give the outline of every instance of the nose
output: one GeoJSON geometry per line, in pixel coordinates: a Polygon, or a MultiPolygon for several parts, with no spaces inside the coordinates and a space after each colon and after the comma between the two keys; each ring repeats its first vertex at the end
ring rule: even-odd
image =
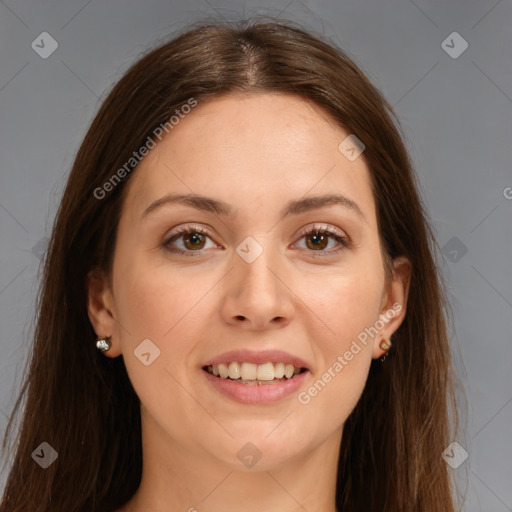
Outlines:
{"type": "Polygon", "coordinates": [[[259,331],[269,329],[281,328],[290,323],[293,317],[295,309],[293,303],[294,295],[291,289],[292,283],[283,263],[276,252],[265,248],[255,260],[246,259],[234,253],[233,262],[234,267],[226,279],[226,290],[222,305],[222,315],[226,322],[245,329],[259,331]]]}

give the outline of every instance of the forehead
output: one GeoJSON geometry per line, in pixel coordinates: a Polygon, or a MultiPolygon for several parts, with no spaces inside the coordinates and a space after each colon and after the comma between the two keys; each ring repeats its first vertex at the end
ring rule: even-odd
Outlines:
{"type": "Polygon", "coordinates": [[[350,134],[341,127],[319,106],[293,95],[273,94],[254,94],[239,96],[230,95],[201,102],[188,114],[183,116],[168,135],[152,149],[135,170],[128,186],[125,206],[140,216],[150,203],[164,194],[172,192],[195,193],[210,196],[248,208],[269,205],[275,201],[281,203],[304,196],[337,192],[355,200],[370,218],[374,207],[368,167],[362,157],[350,162],[337,147],[350,134]]]}

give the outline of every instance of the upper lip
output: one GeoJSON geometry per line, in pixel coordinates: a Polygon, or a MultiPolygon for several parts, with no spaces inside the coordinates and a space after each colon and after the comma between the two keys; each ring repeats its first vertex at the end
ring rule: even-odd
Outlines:
{"type": "Polygon", "coordinates": [[[274,349],[260,350],[253,350],[241,349],[223,353],[205,362],[202,366],[217,365],[221,363],[226,364],[232,362],[248,362],[256,364],[263,364],[269,362],[277,362],[290,363],[297,367],[309,370],[308,364],[301,358],[281,350],[274,349]]]}

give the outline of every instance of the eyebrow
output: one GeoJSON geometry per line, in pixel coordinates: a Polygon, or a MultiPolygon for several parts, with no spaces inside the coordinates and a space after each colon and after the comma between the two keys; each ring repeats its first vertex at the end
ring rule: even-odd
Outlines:
{"type": "MultiPolygon", "coordinates": [[[[142,215],[142,219],[162,206],[172,204],[179,204],[192,207],[198,210],[216,214],[216,215],[233,218],[237,212],[228,203],[198,194],[173,194],[171,193],[156,200],[146,208],[142,215]]],[[[323,207],[334,205],[341,205],[353,211],[366,222],[366,218],[357,204],[352,200],[340,194],[327,194],[325,195],[313,196],[290,201],[280,212],[280,216],[281,220],[290,215],[296,215],[323,207]]]]}

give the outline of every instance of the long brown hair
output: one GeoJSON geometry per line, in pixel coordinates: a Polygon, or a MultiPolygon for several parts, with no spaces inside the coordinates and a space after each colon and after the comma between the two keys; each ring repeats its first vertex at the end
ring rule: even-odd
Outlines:
{"type": "Polygon", "coordinates": [[[1,508],[1,512],[109,512],[125,504],[140,486],[142,455],[139,400],[130,383],[122,358],[105,358],[95,347],[96,336],[87,315],[85,281],[88,271],[96,267],[110,274],[125,186],[135,170],[130,170],[98,200],[98,191],[109,180],[174,112],[192,99],[199,101],[224,93],[275,92],[298,95],[324,109],[337,123],[360,139],[366,147],[363,155],[369,168],[382,246],[387,259],[405,255],[413,265],[406,318],[392,338],[393,346],[385,362],[373,359],[364,393],[344,426],[339,460],[336,502],[339,511],[428,512],[454,512],[450,475],[440,453],[452,442],[458,423],[453,366],[447,333],[447,300],[435,262],[436,243],[418,189],[410,158],[399,132],[400,122],[388,103],[348,55],[326,40],[292,23],[274,18],[234,22],[203,22],[187,27],[179,36],[142,56],[113,88],[94,119],[77,154],[58,211],[44,265],[44,273],[37,303],[38,315],[29,367],[2,443],[5,450],[16,412],[25,397],[26,401],[1,508]],[[44,471],[30,456],[43,441],[48,443],[58,452],[58,460],[44,471]]]}

